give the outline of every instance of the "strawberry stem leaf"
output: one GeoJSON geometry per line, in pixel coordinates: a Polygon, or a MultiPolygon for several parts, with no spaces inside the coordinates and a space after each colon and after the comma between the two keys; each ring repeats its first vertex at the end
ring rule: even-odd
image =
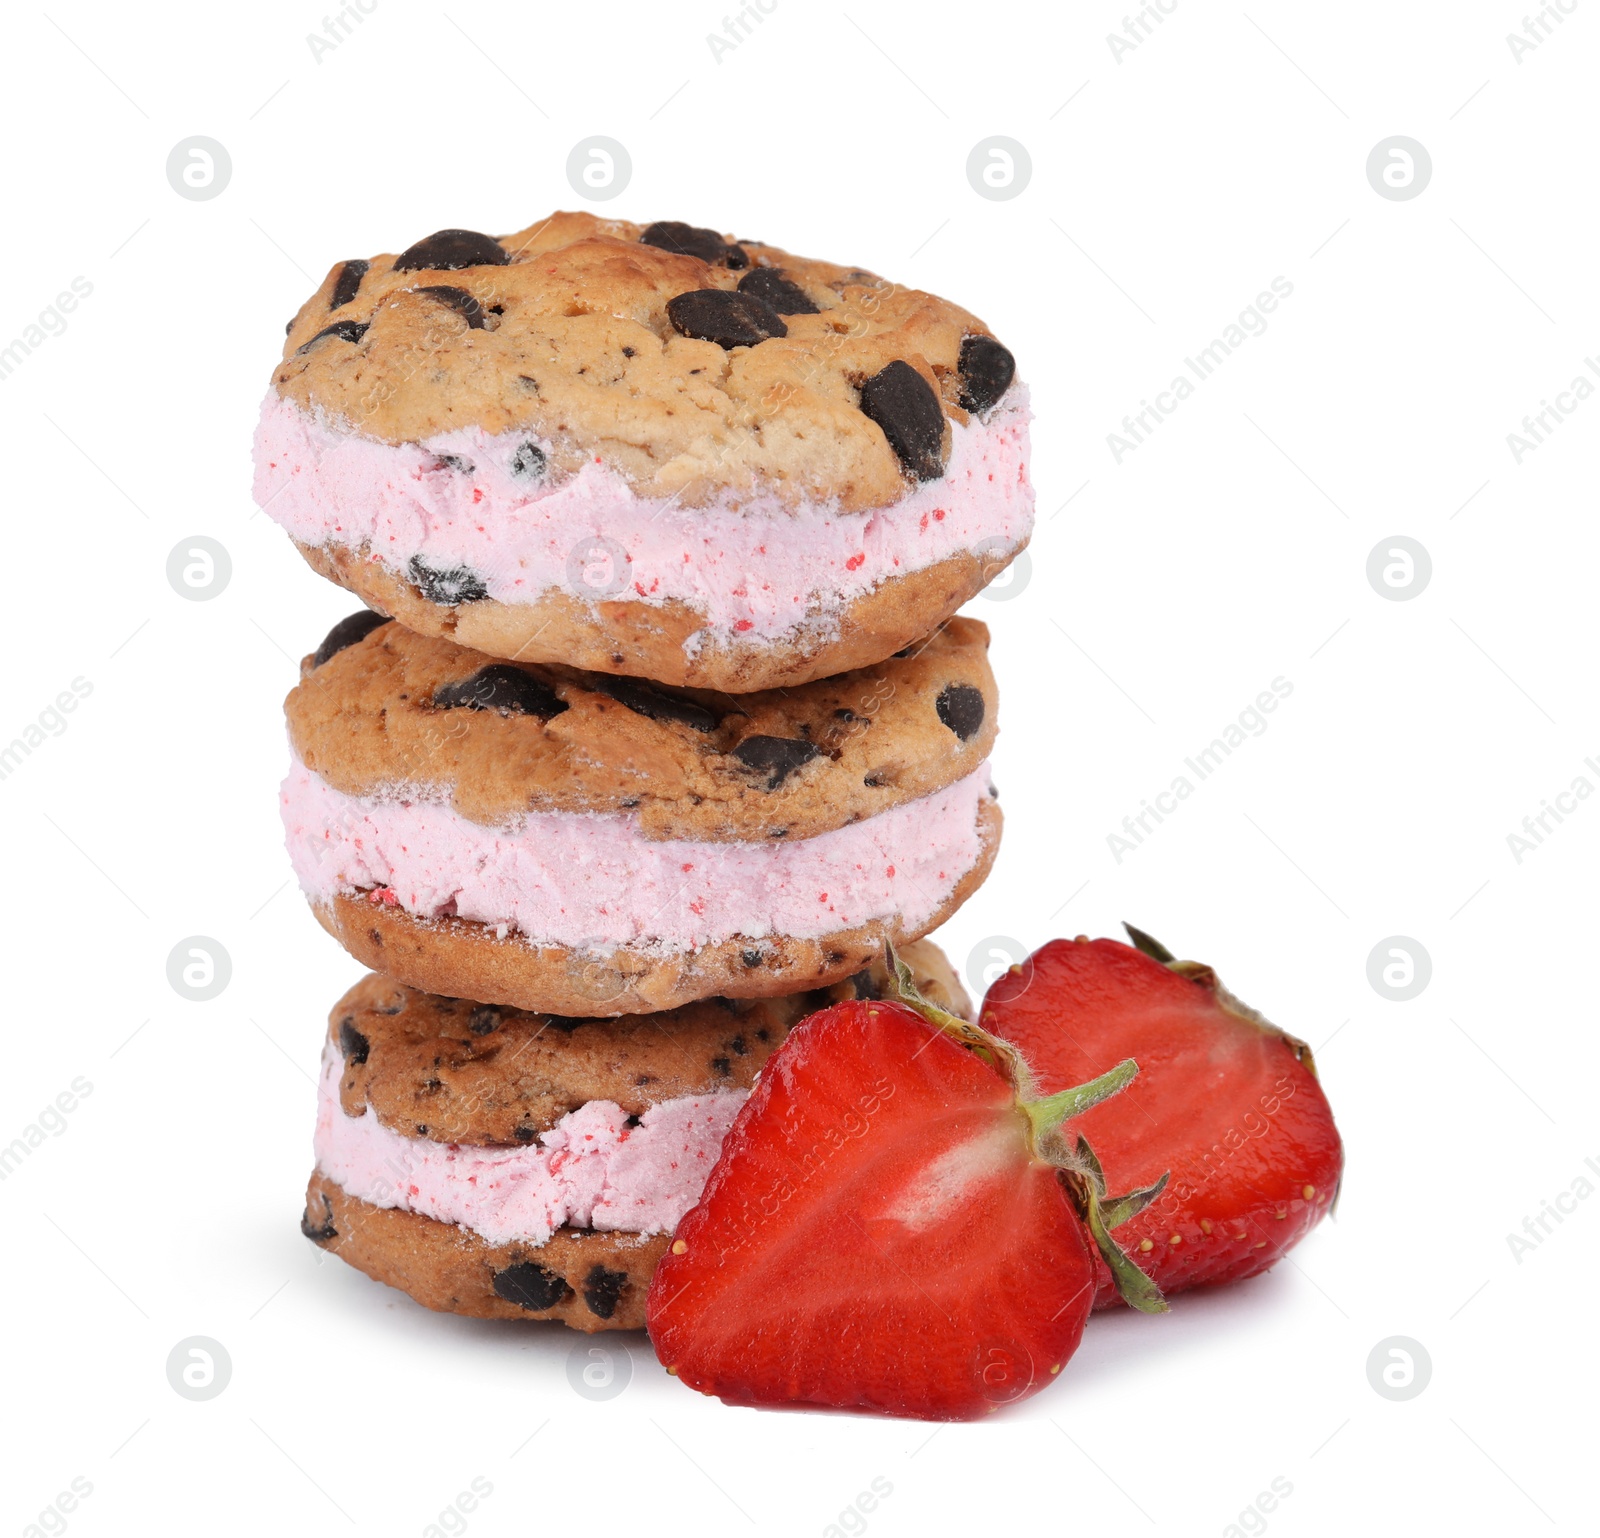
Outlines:
{"type": "Polygon", "coordinates": [[[1112,1069],[1085,1084],[1040,1099],[1023,1101],[1023,1107],[1029,1118],[1036,1146],[1064,1123],[1123,1090],[1138,1074],[1138,1065],[1133,1059],[1127,1059],[1112,1069]]]}
{"type": "Polygon", "coordinates": [[[885,958],[890,976],[885,996],[912,1009],[937,1028],[977,1055],[1004,1076],[1021,1097],[1031,1093],[1033,1077],[1021,1055],[1012,1045],[976,1024],[946,1010],[926,999],[917,987],[909,965],[896,953],[892,945],[885,942],[885,958]]]}
{"type": "Polygon", "coordinates": [[[1070,1182],[1081,1213],[1124,1301],[1140,1312],[1156,1313],[1168,1310],[1158,1285],[1146,1275],[1112,1237],[1111,1230],[1135,1215],[1164,1189],[1169,1177],[1165,1173],[1153,1187],[1108,1201],[1102,1165],[1085,1138],[1078,1136],[1075,1153],[1081,1170],[1070,1182]]]}

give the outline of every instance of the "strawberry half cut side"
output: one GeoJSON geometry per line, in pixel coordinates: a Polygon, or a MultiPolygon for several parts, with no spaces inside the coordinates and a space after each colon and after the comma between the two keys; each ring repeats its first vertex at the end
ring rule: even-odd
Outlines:
{"type": "MultiPolygon", "coordinates": [[[[1234,997],[1206,964],[1178,961],[1158,942],[1129,926],[1134,947],[1109,939],[1054,940],[992,984],[979,1013],[982,1024],[1024,1053],[1044,1092],[1074,1082],[1089,1065],[1134,1055],[1142,1068],[1136,1087],[1074,1120],[1069,1131],[1086,1135],[1115,1179],[1136,1182],[1170,1171],[1170,1181],[1160,1196],[1132,1218],[1118,1239],[1166,1292],[1237,1280],[1263,1272],[1311,1230],[1335,1202],[1343,1170],[1343,1147],[1309,1049],[1234,997]]],[[[1096,1307],[1115,1304],[1120,1296],[1109,1267],[1099,1268],[1096,1307]]]]}
{"type": "Polygon", "coordinates": [[[987,1032],[921,1001],[900,967],[903,1002],[854,1001],[823,1009],[798,1025],[768,1063],[730,1131],[698,1205],[684,1217],[647,1298],[650,1336],[662,1361],[690,1387],[740,1405],[809,1404],[931,1419],[974,1419],[1043,1388],[1077,1349],[1106,1254],[1137,1308],[1161,1310],[1160,1293],[1112,1241],[1108,1230],[1157,1195],[1161,1186],[1110,1202],[1091,1153],[1062,1137],[1061,1125],[1129,1084],[1139,1069],[1127,1061],[1086,1084],[1039,1099],[1017,1054],[987,1032]]]}

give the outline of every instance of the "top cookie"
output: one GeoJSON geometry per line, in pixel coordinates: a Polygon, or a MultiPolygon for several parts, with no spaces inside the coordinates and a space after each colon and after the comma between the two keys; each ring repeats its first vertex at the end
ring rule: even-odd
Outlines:
{"type": "Polygon", "coordinates": [[[279,396],[368,438],[399,445],[470,427],[492,435],[525,430],[544,460],[537,472],[573,474],[597,458],[622,474],[637,493],[697,504],[720,490],[759,487],[791,504],[823,499],[854,512],[895,503],[914,482],[939,479],[948,460],[951,426],[995,405],[1013,384],[1013,357],[975,316],[947,301],[851,268],[666,220],[647,226],[580,213],[558,213],[514,234],[497,238],[462,230],[440,231],[399,253],[338,262],[291,322],[273,385],[279,396]]]}

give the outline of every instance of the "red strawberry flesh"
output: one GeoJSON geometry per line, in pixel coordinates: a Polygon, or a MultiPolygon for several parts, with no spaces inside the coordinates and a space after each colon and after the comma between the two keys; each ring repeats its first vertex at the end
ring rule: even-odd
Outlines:
{"type": "MultiPolygon", "coordinates": [[[[1116,1230],[1117,1241],[1166,1293],[1251,1276],[1269,1267],[1317,1223],[1335,1198],[1343,1166],[1342,1148],[1329,1105],[1302,1046],[1276,1029],[1229,1009],[1204,968],[1186,975],[1119,941],[1054,940],[994,984],[982,1005],[981,1024],[1020,1048],[1046,1094],[1082,1080],[1085,1069],[1126,1057],[1137,1058],[1140,1076],[1128,1089],[1067,1123],[1067,1133],[1086,1135],[1114,1187],[1145,1185],[1170,1170],[1169,1185],[1147,1208],[1116,1230]]],[[[1097,1256],[1097,1308],[1119,1301],[1109,1271],[1097,1256]]]]}
{"type": "Polygon", "coordinates": [[[1056,1168],[1034,1154],[1027,1115],[998,1071],[903,1004],[856,1002],[823,1010],[798,1026],[768,1064],[731,1130],[699,1204],[683,1220],[649,1290],[649,1328],[661,1360],[690,1386],[736,1404],[804,1403],[937,1419],[972,1419],[1045,1386],[1077,1347],[1093,1296],[1098,1257],[1056,1168]]]}

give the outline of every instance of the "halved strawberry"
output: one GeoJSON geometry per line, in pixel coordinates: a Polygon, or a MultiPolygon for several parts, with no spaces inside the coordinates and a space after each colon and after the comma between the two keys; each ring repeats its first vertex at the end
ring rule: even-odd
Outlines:
{"type": "Polygon", "coordinates": [[[1096,1244],[1108,1255],[1137,1307],[1160,1309],[1160,1295],[1110,1239],[1106,1226],[1126,1219],[1152,1192],[1107,1205],[1090,1157],[1066,1149],[1059,1125],[1127,1084],[1139,1070],[1127,1062],[1078,1089],[1037,1101],[1016,1054],[977,1027],[918,1003],[855,1001],[824,1009],[798,1025],[768,1063],[728,1136],[698,1205],[685,1216],[647,1298],[649,1331],[661,1360],[689,1386],[739,1405],[806,1403],[936,1419],[971,1419],[1038,1390],[1058,1372],[1078,1344],[1095,1292],[1096,1244]]]}
{"type": "MultiPolygon", "coordinates": [[[[1207,965],[1177,961],[1157,942],[1129,927],[1138,949],[1110,939],[1053,941],[993,983],[980,1012],[982,1024],[1020,1048],[1045,1092],[1073,1082],[1090,1066],[1134,1055],[1142,1068],[1136,1087],[1076,1121],[1116,1181],[1138,1182],[1171,1171],[1165,1190],[1118,1237],[1166,1293],[1248,1277],[1268,1268],[1312,1228],[1334,1203],[1343,1169],[1343,1148],[1308,1048],[1232,997],[1207,965]]],[[[1096,1306],[1118,1300],[1110,1273],[1101,1266],[1096,1306]]]]}

